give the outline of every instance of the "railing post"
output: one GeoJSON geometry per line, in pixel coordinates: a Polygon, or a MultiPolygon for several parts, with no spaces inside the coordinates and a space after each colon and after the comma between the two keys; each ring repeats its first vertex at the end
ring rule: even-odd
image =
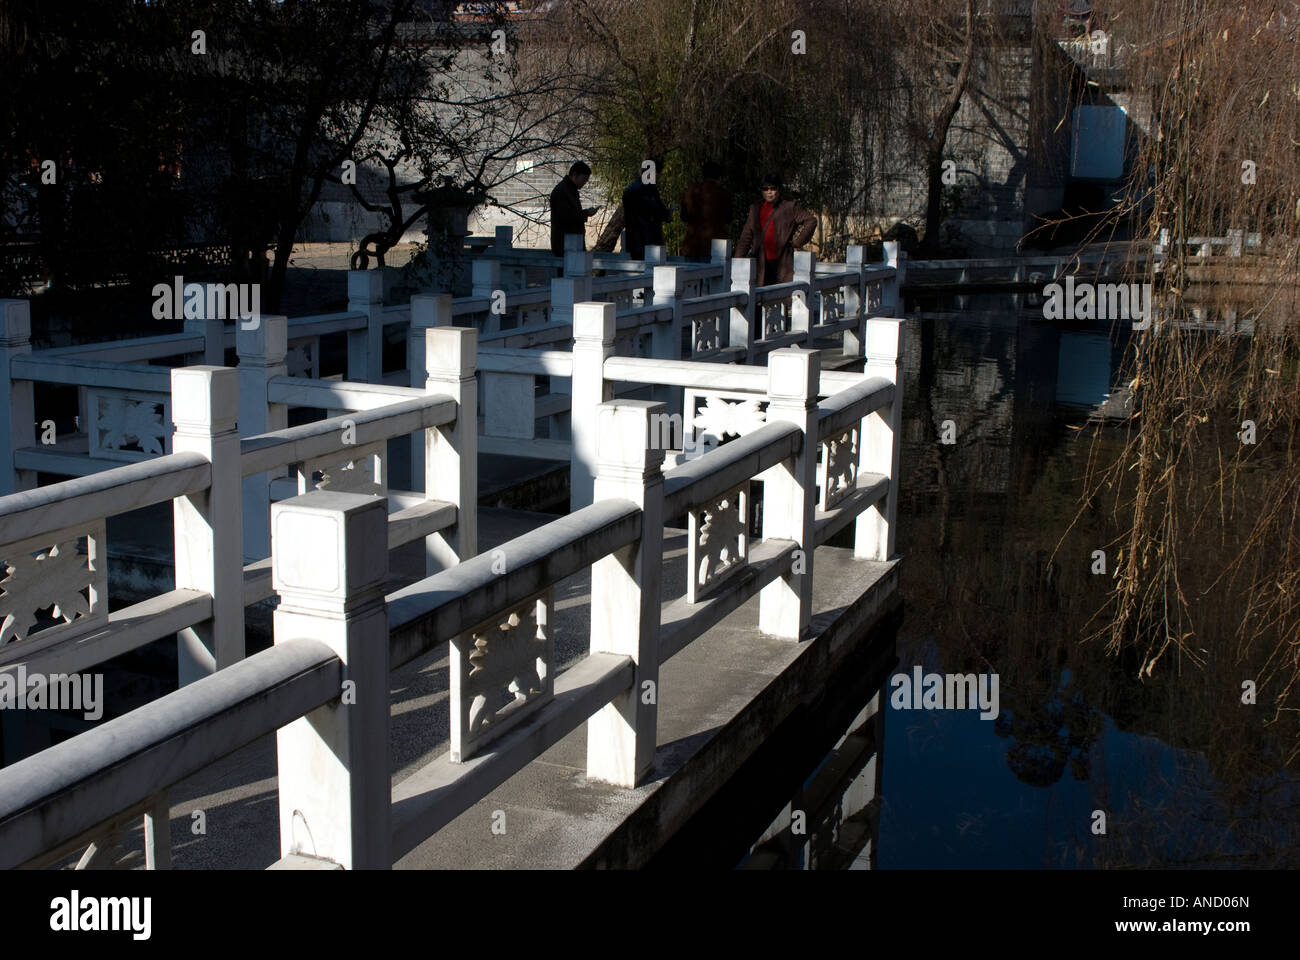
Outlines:
{"type": "Polygon", "coordinates": [[[491,255],[497,258],[502,258],[501,274],[506,280],[506,286],[502,289],[519,290],[527,288],[527,277],[526,268],[514,261],[505,259],[513,256],[513,227],[509,225],[497,225],[495,229],[494,245],[491,249],[491,255]]]}
{"type": "Polygon", "coordinates": [[[816,257],[811,251],[794,251],[794,281],[808,284],[808,288],[802,292],[795,292],[792,297],[790,309],[791,313],[791,332],[805,333],[804,342],[810,349],[813,342],[813,327],[819,318],[819,304],[817,294],[813,291],[811,286],[816,273],[816,257]]]}
{"type": "Polygon", "coordinates": [[[659,265],[663,265],[667,263],[665,247],[663,245],[651,244],[647,244],[644,249],[643,260],[648,267],[653,267],[659,265]]]}
{"type": "Polygon", "coordinates": [[[613,398],[612,384],[606,382],[603,375],[604,360],[613,355],[616,324],[616,307],[613,303],[591,302],[577,304],[574,308],[570,415],[571,457],[570,482],[570,509],[575,510],[593,503],[597,451],[596,415],[599,405],[613,398]]]}
{"type": "Polygon", "coordinates": [[[753,298],[753,292],[756,279],[756,261],[750,258],[736,258],[731,260],[730,279],[732,292],[743,292],[746,296],[744,307],[732,307],[731,312],[729,346],[745,348],[746,354],[742,362],[747,363],[752,361],[754,354],[754,326],[755,308],[753,298]]]}
{"type": "Polygon", "coordinates": [[[11,364],[14,357],[30,353],[30,306],[28,301],[19,299],[0,300],[0,309],[3,313],[3,327],[0,331],[0,395],[7,403],[8,411],[0,416],[0,496],[36,487],[36,474],[32,471],[19,471],[14,464],[15,451],[20,448],[34,446],[36,441],[33,385],[31,381],[12,379],[11,364]]]}
{"type": "MultiPolygon", "coordinates": [[[[225,360],[224,341],[224,323],[221,318],[185,317],[183,324],[184,333],[205,337],[202,365],[223,366],[225,360]]],[[[210,285],[204,285],[205,290],[210,285]]],[[[206,299],[204,305],[206,313],[206,299]]]]}
{"type": "Polygon", "coordinates": [[[656,307],[672,307],[672,318],[668,324],[658,323],[653,325],[651,333],[651,352],[654,359],[667,360],[681,360],[682,295],[683,279],[678,267],[672,266],[654,266],[653,271],[653,288],[652,305],[656,307]]]}
{"type": "Polygon", "coordinates": [[[633,684],[587,721],[587,777],[632,788],[652,769],[655,756],[659,667],[658,652],[663,542],[663,451],[653,444],[651,427],[665,412],[664,404],[648,401],[622,400],[600,404],[596,411],[598,458],[595,499],[619,498],[633,501],[641,508],[642,527],[640,539],[594,562],[591,574],[591,652],[627,655],[635,664],[633,684]]]}
{"type": "Polygon", "coordinates": [[[889,489],[884,499],[860,513],[855,522],[854,554],[856,558],[886,561],[894,555],[897,505],[900,476],[901,428],[903,411],[902,346],[903,320],[891,318],[870,318],[867,329],[867,361],[864,372],[867,377],[882,377],[894,383],[894,398],[890,404],[870,414],[861,421],[859,437],[859,473],[874,473],[889,477],[889,489]]]}
{"type": "MultiPolygon", "coordinates": [[[[653,286],[652,306],[672,308],[669,323],[657,322],[651,328],[650,354],[654,359],[669,360],[682,360],[683,326],[692,324],[691,320],[683,318],[684,278],[682,271],[677,266],[653,266],[653,286]]],[[[682,412],[682,393],[673,387],[653,386],[650,393],[653,398],[665,403],[670,417],[681,418],[682,412]]],[[[694,351],[693,329],[688,334],[694,351]]],[[[651,253],[648,247],[647,256],[651,253]]]]}
{"type": "MultiPolygon", "coordinates": [[[[452,297],[447,294],[435,295],[416,295],[411,298],[410,317],[406,350],[410,387],[424,389],[428,377],[426,356],[427,350],[426,331],[433,328],[452,325],[452,297]]],[[[410,450],[411,476],[409,489],[413,492],[422,492],[424,488],[424,466],[425,438],[420,431],[410,437],[410,450]]]]}
{"type": "Polygon", "coordinates": [[[471,295],[476,298],[483,297],[491,297],[495,290],[502,289],[501,282],[501,263],[494,259],[478,258],[471,263],[472,274],[471,295]]]}
{"type": "MultiPolygon", "coordinates": [[[[209,367],[224,367],[226,362],[225,331],[225,320],[218,316],[186,316],[185,321],[185,332],[203,338],[203,358],[202,363],[209,367]]],[[[213,299],[207,294],[213,284],[200,284],[203,289],[203,302],[200,307],[200,313],[207,313],[208,305],[213,299]]],[[[239,324],[239,317],[234,317],[235,324],[239,324]]]]}
{"type": "Polygon", "coordinates": [[[820,352],[793,348],[773,350],[768,359],[769,380],[767,422],[785,421],[797,424],[804,435],[799,454],[763,473],[762,538],[794,540],[800,551],[790,573],[761,589],[759,627],[763,633],[794,640],[800,639],[811,621],[816,477],[818,447],[818,398],[820,371],[820,352]]]}
{"type": "Polygon", "coordinates": [[[353,382],[382,383],[383,309],[383,269],[368,270],[349,270],[348,275],[348,311],[367,314],[367,327],[363,330],[349,331],[347,336],[348,350],[347,378],[353,382]]]}
{"type": "Polygon", "coordinates": [[[855,318],[854,325],[844,330],[842,344],[845,357],[862,358],[864,351],[867,297],[865,287],[865,255],[864,247],[860,245],[848,245],[846,252],[846,267],[857,274],[857,279],[853,286],[844,288],[844,306],[846,315],[855,318]]]}
{"type": "Polygon", "coordinates": [[[589,252],[569,250],[564,254],[564,276],[551,281],[551,318],[550,322],[560,324],[572,323],[574,314],[574,304],[590,301],[592,297],[592,272],[593,254],[589,252]]]}
{"type": "Polygon", "coordinates": [[[900,243],[896,241],[887,241],[882,244],[883,266],[895,268],[895,275],[883,285],[881,308],[887,315],[902,312],[901,290],[905,279],[906,267],[906,255],[901,249],[900,243]]]}
{"type": "Polygon", "coordinates": [[[442,326],[426,330],[426,362],[428,375],[425,386],[426,393],[448,396],[457,401],[457,417],[452,423],[426,430],[424,487],[426,499],[450,502],[458,507],[455,526],[430,535],[426,538],[426,574],[433,574],[472,557],[477,553],[477,404],[477,331],[471,328],[442,326]]]}
{"type": "MultiPolygon", "coordinates": [[[[263,315],[257,328],[247,329],[237,325],[236,340],[238,357],[239,407],[239,435],[246,437],[282,429],[287,426],[287,408],[282,404],[271,404],[268,399],[268,386],[271,379],[287,375],[285,360],[287,349],[287,317],[263,315]]],[[[270,473],[245,477],[242,482],[243,498],[243,548],[246,561],[262,559],[270,554],[270,473]]]]}
{"type": "Polygon", "coordinates": [[[334,861],[349,869],[387,869],[391,867],[391,799],[389,759],[389,650],[388,621],[383,589],[388,574],[387,515],[382,497],[316,490],[274,505],[273,584],[281,599],[274,616],[274,641],[279,644],[306,637],[332,648],[344,665],[341,696],[277,730],[279,816],[282,856],[301,854],[334,861]]]}
{"type": "Polygon", "coordinates": [[[731,243],[729,239],[715,239],[711,240],[710,262],[718,268],[718,273],[710,277],[708,283],[708,293],[718,293],[727,289],[731,281],[727,265],[731,255],[731,243]]]}
{"type": "Polygon", "coordinates": [[[182,686],[243,659],[245,654],[240,440],[237,427],[239,412],[239,377],[235,368],[196,366],[171,370],[171,405],[174,430],[172,452],[198,452],[211,463],[211,481],[208,489],[173,500],[175,587],[208,592],[212,597],[212,618],[178,633],[178,681],[182,686]]]}

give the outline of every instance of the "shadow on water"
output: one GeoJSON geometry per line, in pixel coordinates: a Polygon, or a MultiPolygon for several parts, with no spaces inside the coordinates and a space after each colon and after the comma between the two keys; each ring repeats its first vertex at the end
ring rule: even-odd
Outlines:
{"type": "Polygon", "coordinates": [[[1109,577],[1096,575],[1096,551],[1112,543],[1120,527],[1100,504],[1080,510],[1090,443],[1080,428],[1091,418],[1103,420],[1100,455],[1116,451],[1125,431],[1117,376],[1128,334],[1101,324],[1054,325],[1003,296],[969,297],[954,311],[949,303],[929,303],[906,324],[903,474],[899,513],[905,609],[897,631],[895,679],[914,672],[998,677],[997,711],[982,719],[979,709],[902,709],[901,680],[860,678],[806,711],[779,742],[766,743],[742,772],[665,850],[656,865],[740,866],[760,868],[939,868],[1294,867],[1300,864],[1300,783],[1284,762],[1292,732],[1270,724],[1271,710],[1241,704],[1241,680],[1257,675],[1256,664],[1238,662],[1234,637],[1203,635],[1203,666],[1171,660],[1152,676],[1139,678],[1136,657],[1109,654],[1089,636],[1097,629],[1109,577]],[[882,717],[865,717],[878,691],[882,717]]]}

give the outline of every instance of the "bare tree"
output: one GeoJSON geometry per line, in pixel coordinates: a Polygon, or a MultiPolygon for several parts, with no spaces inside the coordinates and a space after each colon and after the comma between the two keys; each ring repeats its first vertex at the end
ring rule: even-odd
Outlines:
{"type": "MultiPolygon", "coordinates": [[[[590,141],[590,115],[586,102],[589,75],[567,47],[548,34],[544,22],[511,21],[507,48],[480,29],[473,39],[455,44],[415,43],[416,51],[402,72],[406,79],[403,96],[388,99],[377,107],[370,129],[358,146],[357,165],[378,164],[383,170],[386,203],[370,200],[353,179],[352,194],[364,209],[384,215],[387,226],[364,237],[354,263],[363,268],[373,256],[382,265],[387,252],[420,218],[454,210],[463,212],[480,205],[498,206],[526,219],[535,219],[530,212],[538,197],[508,191],[534,162],[575,151],[590,141]]],[[[341,183],[339,173],[329,172],[326,178],[341,183]]]]}

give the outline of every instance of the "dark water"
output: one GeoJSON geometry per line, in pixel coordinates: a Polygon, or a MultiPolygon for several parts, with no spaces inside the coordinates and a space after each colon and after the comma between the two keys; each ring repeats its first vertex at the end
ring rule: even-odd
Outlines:
{"type": "MultiPolygon", "coordinates": [[[[1118,529],[1102,510],[1078,513],[1089,444],[1080,428],[1114,390],[1125,343],[1102,329],[1064,329],[990,299],[959,312],[917,314],[906,332],[906,410],[898,546],[904,557],[904,604],[893,673],[998,674],[997,718],[981,719],[979,710],[902,710],[890,704],[891,685],[878,698],[883,716],[861,715],[877,688],[859,692],[835,722],[843,743],[822,736],[783,746],[755,772],[743,801],[763,823],[732,845],[720,840],[718,858],[750,868],[906,868],[1293,867],[1300,863],[1300,785],[1284,761],[1294,746],[1295,720],[1271,725],[1272,709],[1240,704],[1240,680],[1256,676],[1256,664],[1236,662],[1227,637],[1202,636],[1202,666],[1164,656],[1151,677],[1140,679],[1135,656],[1107,654],[1101,641],[1091,641],[1107,578],[1092,574],[1092,551],[1105,546],[1118,529]],[[820,803],[799,837],[791,837],[790,810],[820,803]],[[946,420],[957,430],[954,444],[938,442],[946,420]],[[825,784],[827,767],[844,770],[835,784],[825,784]]],[[[1120,420],[1105,428],[1100,449],[1114,451],[1125,429],[1120,420]]]]}

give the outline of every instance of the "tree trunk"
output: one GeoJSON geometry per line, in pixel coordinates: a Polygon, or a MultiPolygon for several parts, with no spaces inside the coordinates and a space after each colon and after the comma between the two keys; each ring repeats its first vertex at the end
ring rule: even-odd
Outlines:
{"type": "Polygon", "coordinates": [[[593,248],[594,252],[613,252],[614,248],[625,225],[625,221],[622,204],[620,203],[599,236],[593,248]]]}
{"type": "Polygon", "coordinates": [[[941,148],[937,150],[932,149],[927,152],[926,168],[927,192],[925,227],[925,234],[921,244],[921,251],[928,256],[932,256],[939,249],[941,222],[941,215],[943,155],[941,148]]]}

